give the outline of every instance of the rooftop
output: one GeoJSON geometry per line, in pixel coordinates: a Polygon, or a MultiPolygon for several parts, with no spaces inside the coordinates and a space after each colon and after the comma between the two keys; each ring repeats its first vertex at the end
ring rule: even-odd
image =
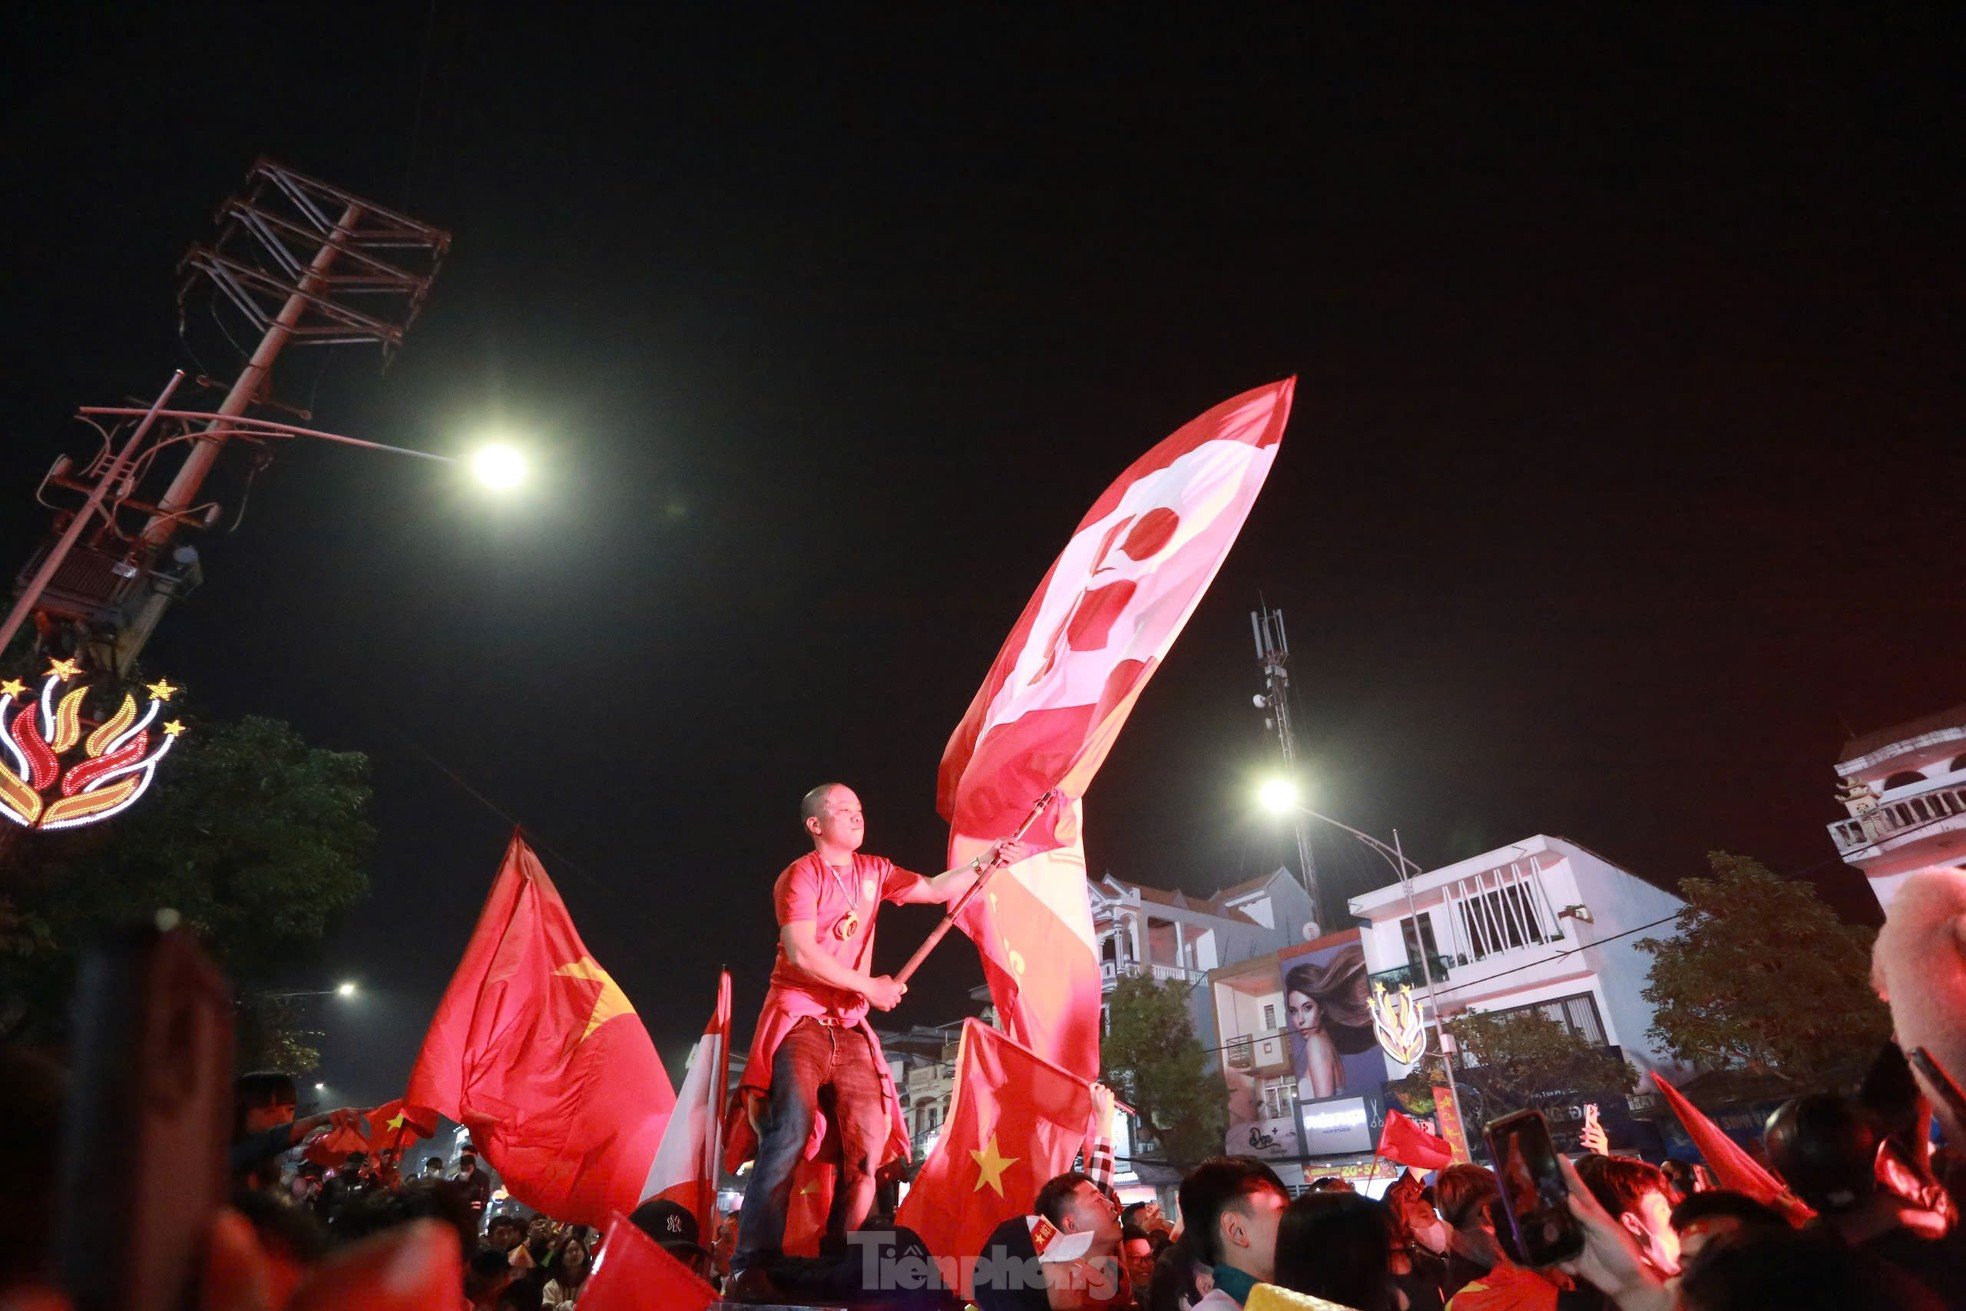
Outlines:
{"type": "Polygon", "coordinates": [[[1951,729],[1966,729],[1966,702],[1942,711],[1855,737],[1846,742],[1839,753],[1839,769],[1846,767],[1861,769],[1865,758],[1897,744],[1906,743],[1951,729]]]}

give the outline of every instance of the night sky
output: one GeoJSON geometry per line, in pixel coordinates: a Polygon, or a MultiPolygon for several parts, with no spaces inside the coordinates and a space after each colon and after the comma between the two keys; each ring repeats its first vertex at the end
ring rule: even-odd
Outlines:
{"type": "MultiPolygon", "coordinates": [[[[589,946],[638,1006],[675,1074],[728,962],[747,1030],[771,959],[770,879],[803,849],[796,799],[818,780],[847,779],[868,804],[871,850],[939,869],[936,761],[1010,624],[1085,508],[1135,455],[1216,400],[1294,372],[1295,418],[1243,536],[1086,799],[1092,868],[1200,894],[1276,867],[1287,845],[1248,797],[1268,758],[1247,614],[1261,596],[1285,611],[1316,803],[1435,865],[1542,831],[1570,837],[1668,886],[1723,847],[1811,878],[1852,915],[1876,909],[1826,837],[1843,738],[1962,700],[1962,109],[1957,14],[1739,12],[1637,25],[1563,9],[1380,19],[1277,11],[1163,27],[1137,10],[495,7],[440,4],[15,14],[0,89],[6,351],[0,374],[0,556],[16,570],[48,523],[30,494],[54,455],[86,450],[74,407],[152,396],[179,363],[174,265],[261,153],[455,232],[426,313],[385,375],[373,351],[288,352],[278,392],[328,430],[443,452],[497,428],[534,447],[544,472],[529,496],[488,503],[437,466],[329,447],[282,450],[234,534],[202,541],[207,585],[168,616],[144,658],[217,714],[265,713],[375,762],[374,894],[292,986],[360,978],[366,999],[324,1008],[329,1096],[368,1103],[397,1093],[517,817],[533,832],[589,946]]],[[[981,970],[954,938],[894,1020],[956,1019],[981,970]]],[[[918,907],[883,915],[882,964],[897,964],[935,918],[918,907]]],[[[1371,857],[1323,834],[1317,851],[1336,880],[1372,881],[1371,857]]]]}

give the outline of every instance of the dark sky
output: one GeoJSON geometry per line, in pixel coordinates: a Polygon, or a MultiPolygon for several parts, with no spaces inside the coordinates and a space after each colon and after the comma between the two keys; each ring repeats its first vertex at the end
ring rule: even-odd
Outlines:
{"type": "MultiPolygon", "coordinates": [[[[1841,740],[1961,700],[1962,106],[1957,15],[1753,9],[1643,24],[1563,10],[1381,19],[1272,10],[1163,27],[1132,11],[495,7],[112,9],[17,19],[0,85],[0,190],[6,194],[0,548],[18,563],[45,526],[31,488],[56,453],[84,449],[72,409],[153,394],[177,363],[174,263],[261,152],[453,230],[457,241],[424,316],[386,376],[372,353],[288,354],[279,393],[334,431],[446,452],[499,425],[537,447],[543,483],[528,499],[489,506],[420,464],[332,448],[282,451],[236,534],[204,543],[208,585],[168,617],[145,657],[219,714],[266,713],[373,759],[380,836],[371,902],[294,981],[361,977],[370,998],[329,1015],[328,1078],[358,1101],[394,1094],[495,867],[509,826],[424,760],[433,756],[535,831],[583,934],[675,1060],[729,962],[748,1024],[770,960],[769,879],[801,850],[796,797],[822,778],[851,780],[870,808],[870,848],[933,869],[945,831],[932,810],[935,762],[1012,620],[1085,507],[1136,454],[1212,402],[1281,375],[1301,375],[1295,419],[1242,539],[1087,798],[1092,866],[1201,893],[1275,866],[1285,846],[1246,801],[1266,756],[1247,613],[1261,594],[1289,618],[1300,720],[1321,805],[1437,864],[1540,831],[1566,835],[1668,885],[1724,847],[1815,878],[1843,907],[1875,914],[1825,836],[1841,740]]],[[[979,969],[955,940],[896,1019],[952,1019],[979,969]]],[[[883,959],[898,961],[934,918],[918,909],[884,916],[883,959]]],[[[1359,851],[1319,837],[1335,878],[1370,877],[1359,851]]]]}

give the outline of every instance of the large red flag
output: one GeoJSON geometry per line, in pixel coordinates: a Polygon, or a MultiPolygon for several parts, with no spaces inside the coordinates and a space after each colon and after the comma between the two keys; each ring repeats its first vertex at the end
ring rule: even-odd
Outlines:
{"type": "Polygon", "coordinates": [[[624,1216],[616,1213],[608,1222],[596,1263],[579,1296],[580,1311],[701,1311],[719,1303],[717,1292],[624,1216]]]}
{"type": "Polygon", "coordinates": [[[1091,1126],[1093,1111],[1089,1084],[973,1018],[962,1027],[951,1113],[897,1213],[897,1223],[915,1230],[942,1267],[946,1282],[971,1297],[973,1268],[992,1231],[1007,1218],[1030,1213],[1038,1189],[1052,1177],[1069,1169],[1091,1126]]]}
{"type": "Polygon", "coordinates": [[[1377,1148],[1377,1155],[1391,1161],[1426,1171],[1440,1170],[1453,1163],[1454,1157],[1448,1142],[1425,1125],[1389,1106],[1386,1111],[1386,1120],[1377,1148]]]}
{"type": "Polygon", "coordinates": [[[435,1014],[409,1082],[406,1101],[433,1108],[467,1126],[474,1142],[518,1200],[555,1218],[602,1226],[612,1212],[633,1210],[676,1098],[642,1021],[625,995],[582,944],[564,904],[532,850],[515,834],[462,961],[435,1014]]]}
{"type": "Polygon", "coordinates": [[[1093,505],[1021,614],[945,751],[938,780],[938,810],[951,823],[950,865],[961,865],[1016,829],[1037,797],[1055,787],[1063,799],[1026,835],[1038,854],[1000,872],[965,911],[961,924],[979,947],[994,1003],[1008,1032],[1046,1058],[1089,1079],[1097,1076],[1101,984],[1087,901],[1078,803],[1141,692],[1222,564],[1268,472],[1288,416],[1294,378],[1233,397],[1190,422],[1138,459],[1093,505]]]}
{"type": "Polygon", "coordinates": [[[714,1205],[721,1153],[719,1113],[727,1094],[731,1020],[731,979],[727,970],[721,973],[716,1005],[704,1032],[690,1055],[685,1081],[641,1191],[643,1200],[663,1198],[688,1208],[696,1215],[701,1235],[714,1234],[714,1205]]]}
{"type": "Polygon", "coordinates": [[[1750,1154],[1716,1125],[1660,1074],[1654,1071],[1651,1076],[1671,1109],[1680,1121],[1723,1189],[1743,1193],[1766,1204],[1796,1215],[1810,1215],[1814,1212],[1750,1154]]]}

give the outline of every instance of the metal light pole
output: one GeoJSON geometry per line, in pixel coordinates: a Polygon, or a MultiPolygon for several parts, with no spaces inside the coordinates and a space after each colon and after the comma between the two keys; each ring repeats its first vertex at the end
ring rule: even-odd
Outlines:
{"type": "MultiPolygon", "coordinates": [[[[1265,607],[1250,614],[1256,649],[1265,680],[1265,692],[1254,697],[1254,705],[1268,715],[1266,723],[1276,734],[1285,771],[1294,777],[1296,769],[1296,747],[1290,715],[1288,688],[1288,648],[1282,613],[1265,607]]],[[[1324,912],[1308,830],[1300,820],[1293,824],[1302,878],[1311,908],[1313,924],[1324,924],[1324,912]]]]}

